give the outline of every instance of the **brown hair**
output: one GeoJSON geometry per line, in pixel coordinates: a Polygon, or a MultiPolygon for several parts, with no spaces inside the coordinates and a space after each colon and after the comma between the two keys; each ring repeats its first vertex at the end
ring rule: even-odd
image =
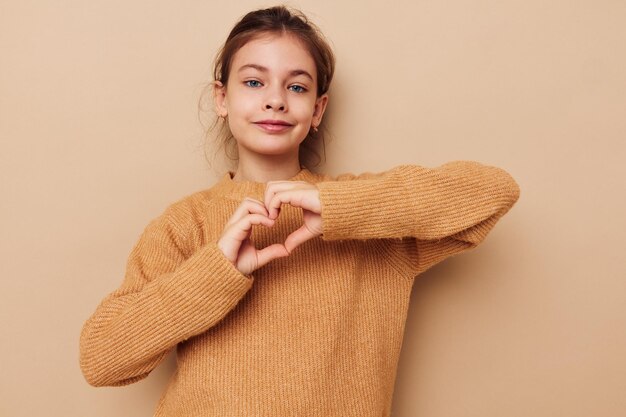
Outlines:
{"type": "MultiPolygon", "coordinates": [[[[297,37],[307,49],[315,62],[317,78],[317,97],[327,93],[334,73],[335,61],[334,54],[321,32],[302,12],[282,6],[276,6],[270,8],[253,11],[245,15],[234,27],[216,56],[213,73],[214,81],[219,81],[225,86],[227,85],[232,61],[236,52],[248,42],[265,34],[289,34],[297,37]]],[[[320,148],[324,153],[324,124],[322,123],[317,133],[311,129],[300,147],[300,162],[305,166],[310,167],[318,165],[323,159],[319,152],[320,148]]],[[[223,148],[227,156],[232,159],[237,159],[237,151],[236,144],[227,123],[217,119],[207,131],[207,136],[217,127],[219,128],[217,136],[219,148],[223,148]]]]}

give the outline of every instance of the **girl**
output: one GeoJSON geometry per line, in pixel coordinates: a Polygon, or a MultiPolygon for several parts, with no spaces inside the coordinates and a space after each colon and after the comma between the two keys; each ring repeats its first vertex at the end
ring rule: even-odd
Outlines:
{"type": "Polygon", "coordinates": [[[156,416],[196,417],[207,416],[388,416],[410,294],[415,276],[447,257],[476,246],[519,197],[519,188],[505,171],[473,162],[453,162],[434,169],[404,165],[384,173],[332,178],[301,168],[301,154],[308,141],[320,140],[318,132],[328,101],[328,89],[334,72],[334,56],[321,34],[301,15],[281,6],[249,13],[234,27],[215,63],[214,95],[216,112],[236,144],[239,159],[235,173],[228,173],[214,186],[175,203],[147,227],[129,257],[126,275],[120,288],[105,298],[84,326],[81,336],[81,368],[89,384],[98,386],[130,384],[147,376],[174,347],[177,351],[177,369],[157,407],[156,416]]]}

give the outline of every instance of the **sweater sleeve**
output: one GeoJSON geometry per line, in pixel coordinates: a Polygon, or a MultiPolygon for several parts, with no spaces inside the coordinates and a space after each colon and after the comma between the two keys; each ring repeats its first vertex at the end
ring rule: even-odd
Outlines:
{"type": "Polygon", "coordinates": [[[323,236],[324,240],[395,238],[414,238],[417,251],[416,273],[420,273],[447,257],[478,245],[501,217],[512,207],[519,197],[519,187],[513,178],[504,170],[470,161],[454,161],[435,168],[427,168],[416,166],[401,166],[384,173],[340,177],[336,180],[318,183],[322,206],[323,236]]]}
{"type": "Polygon", "coordinates": [[[193,248],[185,247],[184,240],[167,213],[148,225],[129,257],[125,278],[121,287],[104,299],[84,325],[80,336],[80,367],[87,381],[94,386],[125,385],[139,380],[147,376],[177,343],[204,332],[222,319],[243,297],[251,287],[252,279],[241,274],[223,255],[215,243],[202,246],[187,256],[193,248]]]}

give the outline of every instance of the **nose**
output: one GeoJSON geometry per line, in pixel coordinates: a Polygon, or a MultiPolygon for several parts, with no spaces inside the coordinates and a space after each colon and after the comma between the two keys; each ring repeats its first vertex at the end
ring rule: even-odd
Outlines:
{"type": "Polygon", "coordinates": [[[287,110],[287,106],[285,97],[284,92],[282,88],[267,88],[267,94],[265,98],[265,110],[270,110],[279,111],[283,112],[287,110]]]}

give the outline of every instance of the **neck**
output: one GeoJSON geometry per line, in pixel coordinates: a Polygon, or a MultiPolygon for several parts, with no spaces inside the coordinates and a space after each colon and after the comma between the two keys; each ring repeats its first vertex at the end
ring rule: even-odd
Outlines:
{"type": "Polygon", "coordinates": [[[297,154],[288,156],[280,155],[274,157],[265,155],[261,157],[254,155],[248,155],[244,152],[240,152],[238,164],[233,180],[238,181],[250,181],[264,183],[269,181],[288,180],[300,172],[301,168],[297,154]]]}

